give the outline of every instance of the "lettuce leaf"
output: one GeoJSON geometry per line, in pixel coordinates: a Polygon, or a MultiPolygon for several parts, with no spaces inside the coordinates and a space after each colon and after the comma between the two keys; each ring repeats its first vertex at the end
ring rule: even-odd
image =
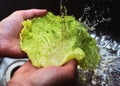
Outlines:
{"type": "Polygon", "coordinates": [[[45,17],[39,18],[29,19],[23,22],[23,26],[24,26],[20,34],[20,46],[22,50],[26,52],[33,65],[37,67],[55,65],[62,65],[72,59],[76,59],[78,61],[78,65],[79,65],[84,69],[93,69],[97,67],[100,59],[100,56],[98,48],[96,45],[96,42],[89,34],[86,27],[81,23],[74,18],[76,17],[70,16],[64,16],[64,18],[63,18],[59,16],[55,16],[53,13],[49,12],[48,13],[45,17]]]}

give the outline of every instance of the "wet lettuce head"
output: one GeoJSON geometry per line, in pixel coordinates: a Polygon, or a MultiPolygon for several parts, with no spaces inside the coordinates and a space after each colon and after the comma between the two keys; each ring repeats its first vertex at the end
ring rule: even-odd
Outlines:
{"type": "Polygon", "coordinates": [[[41,18],[36,18],[24,21],[23,24],[24,28],[22,30],[20,34],[20,46],[22,50],[26,52],[33,65],[38,67],[43,66],[58,65],[62,65],[72,59],[76,59],[78,61],[78,65],[79,65],[84,69],[91,69],[96,68],[99,62],[100,58],[100,57],[97,46],[96,45],[96,41],[91,37],[87,31],[86,27],[81,23],[76,20],[75,19],[73,16],[64,16],[64,18],[61,18],[63,17],[53,15],[51,12],[47,12],[49,13],[45,16],[41,18]]]}

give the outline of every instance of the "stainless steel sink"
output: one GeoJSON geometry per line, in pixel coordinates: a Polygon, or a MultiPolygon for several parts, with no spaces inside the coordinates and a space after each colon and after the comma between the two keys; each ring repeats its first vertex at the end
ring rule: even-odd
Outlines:
{"type": "Polygon", "coordinates": [[[25,61],[29,60],[27,59],[17,59],[6,57],[2,58],[4,57],[0,57],[0,86],[6,86],[7,82],[9,81],[12,76],[12,75],[15,71],[16,70],[22,65],[26,62],[25,61]]]}

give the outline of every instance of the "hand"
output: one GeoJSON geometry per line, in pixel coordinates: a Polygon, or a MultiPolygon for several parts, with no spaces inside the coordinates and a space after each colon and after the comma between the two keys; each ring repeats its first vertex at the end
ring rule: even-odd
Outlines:
{"type": "Polygon", "coordinates": [[[47,10],[29,9],[31,10],[25,10],[17,11],[13,13],[9,16],[0,22],[0,56],[4,56],[15,57],[22,57],[26,56],[24,52],[21,51],[20,46],[20,40],[19,35],[21,30],[23,26],[22,27],[22,22],[27,19],[40,16],[44,16],[47,12],[47,10]]]}
{"type": "Polygon", "coordinates": [[[76,67],[77,65],[75,60],[72,60],[70,61],[63,66],[52,66],[41,68],[37,68],[32,65],[31,62],[27,62],[15,72],[12,78],[8,83],[8,86],[72,86],[76,85],[74,83],[75,75],[75,71],[77,67],[76,67]]]}

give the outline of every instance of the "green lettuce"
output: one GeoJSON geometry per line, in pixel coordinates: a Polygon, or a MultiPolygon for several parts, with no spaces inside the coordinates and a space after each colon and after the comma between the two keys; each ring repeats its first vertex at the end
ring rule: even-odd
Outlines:
{"type": "Polygon", "coordinates": [[[26,52],[33,65],[37,67],[44,66],[57,65],[62,65],[69,61],[73,59],[76,59],[78,62],[78,66],[79,64],[81,68],[86,69],[93,69],[97,67],[100,59],[100,56],[98,48],[96,45],[96,42],[89,34],[86,27],[81,23],[74,18],[76,17],[70,16],[64,16],[64,18],[59,16],[55,16],[53,13],[49,12],[48,13],[45,17],[39,18],[29,19],[23,22],[23,26],[24,26],[20,34],[20,46],[22,50],[26,52]]]}

